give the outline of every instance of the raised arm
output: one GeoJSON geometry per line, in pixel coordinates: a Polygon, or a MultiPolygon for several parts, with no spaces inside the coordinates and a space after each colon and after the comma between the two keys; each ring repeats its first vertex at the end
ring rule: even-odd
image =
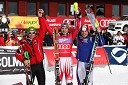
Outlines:
{"type": "Polygon", "coordinates": [[[72,32],[73,40],[74,40],[79,31],[79,30],[81,27],[81,21],[82,23],[81,19],[82,20],[81,18],[82,16],[80,12],[77,16],[76,21],[75,19],[76,23],[76,27],[74,31],[72,32]]]}
{"type": "Polygon", "coordinates": [[[45,16],[44,18],[44,11],[41,9],[40,8],[38,12],[39,20],[40,30],[39,31],[41,36],[44,32],[49,31],[47,32],[49,32],[51,36],[53,36],[53,32],[52,28],[48,25],[48,21],[47,23],[45,16]],[[44,30],[45,28],[45,31],[44,30]]]}
{"type": "Polygon", "coordinates": [[[40,27],[39,30],[39,36],[41,40],[43,40],[46,32],[46,28],[45,21],[44,11],[41,9],[39,9],[38,14],[38,18],[40,27]]]}

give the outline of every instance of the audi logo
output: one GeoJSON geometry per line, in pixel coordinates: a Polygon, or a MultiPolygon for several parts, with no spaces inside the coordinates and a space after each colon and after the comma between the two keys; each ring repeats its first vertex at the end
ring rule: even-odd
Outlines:
{"type": "Polygon", "coordinates": [[[72,25],[72,21],[73,22],[75,23],[75,19],[65,19],[64,18],[63,23],[65,22],[68,23],[69,27],[73,27],[72,26],[74,27],[74,25],[72,25]]]}
{"type": "Polygon", "coordinates": [[[113,21],[117,21],[113,19],[113,20],[101,19],[99,23],[101,27],[108,27],[109,22],[113,21]]]}
{"type": "Polygon", "coordinates": [[[58,45],[58,49],[70,49],[71,45],[70,47],[70,44],[58,44],[57,47],[58,45]]]}

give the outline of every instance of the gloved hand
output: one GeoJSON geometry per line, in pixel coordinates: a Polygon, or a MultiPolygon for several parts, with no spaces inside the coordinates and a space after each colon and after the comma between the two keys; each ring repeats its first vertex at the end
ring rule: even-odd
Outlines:
{"type": "Polygon", "coordinates": [[[94,62],[94,60],[91,60],[88,62],[93,64],[94,62]]]}
{"type": "Polygon", "coordinates": [[[26,68],[30,67],[30,60],[24,60],[23,62],[25,67],[28,67],[26,68]]]}
{"type": "Polygon", "coordinates": [[[45,14],[43,9],[39,9],[38,13],[38,17],[43,17],[45,14]]]}
{"type": "Polygon", "coordinates": [[[82,18],[82,15],[80,7],[79,9],[75,14],[77,19],[78,18],[82,18]]]}

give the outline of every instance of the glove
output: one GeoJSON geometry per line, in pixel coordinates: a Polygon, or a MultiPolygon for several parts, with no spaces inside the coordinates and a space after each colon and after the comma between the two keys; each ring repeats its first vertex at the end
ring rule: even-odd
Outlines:
{"type": "Polygon", "coordinates": [[[38,13],[38,17],[44,17],[45,15],[44,10],[43,9],[39,9],[38,13]]]}
{"type": "Polygon", "coordinates": [[[88,62],[93,64],[94,62],[95,61],[91,60],[88,62]]]}
{"type": "Polygon", "coordinates": [[[25,50],[24,54],[24,58],[28,60],[30,60],[30,56],[27,50],[26,52],[25,50]]]}
{"type": "Polygon", "coordinates": [[[24,60],[23,62],[25,67],[28,67],[26,68],[30,67],[30,60],[24,60]]]}

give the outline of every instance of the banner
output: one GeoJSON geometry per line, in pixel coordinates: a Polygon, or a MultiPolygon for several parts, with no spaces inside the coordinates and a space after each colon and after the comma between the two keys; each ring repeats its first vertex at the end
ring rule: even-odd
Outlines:
{"type": "Polygon", "coordinates": [[[24,29],[28,28],[32,26],[36,28],[39,28],[38,19],[38,17],[34,17],[22,16],[9,16],[8,19],[9,17],[10,21],[9,27],[12,28],[19,28],[24,29]]]}
{"type": "MultiPolygon", "coordinates": [[[[29,27],[33,26],[34,27],[38,29],[39,27],[38,17],[23,16],[9,16],[8,19],[9,17],[10,21],[9,27],[11,28],[26,29],[29,27]]],[[[60,27],[63,22],[67,22],[68,23],[70,28],[71,28],[71,31],[75,26],[75,24],[72,25],[72,22],[76,22],[75,21],[74,17],[46,17],[47,22],[48,22],[50,27],[53,28],[55,27],[60,28],[60,27]]],[[[108,27],[108,23],[111,21],[116,21],[117,18],[97,18],[97,19],[99,23],[99,25],[101,29],[106,29],[104,28],[108,27]]],[[[86,17],[82,17],[82,24],[84,24],[88,25],[88,26],[91,30],[92,26],[89,19],[86,17]]]]}
{"type": "MultiPolygon", "coordinates": [[[[108,64],[109,61],[110,63],[111,64],[122,65],[126,65],[127,61],[127,55],[126,46],[109,45],[111,46],[108,45],[106,45],[102,47],[97,47],[96,52],[96,54],[94,56],[94,64],[97,65],[104,65],[108,64]]],[[[16,50],[19,47],[17,46],[0,46],[0,75],[7,74],[16,74],[23,73],[24,71],[24,67],[23,63],[22,63],[18,60],[17,60],[15,56],[16,50]]],[[[47,59],[48,65],[45,67],[51,67],[55,65],[55,58],[54,53],[54,49],[51,45],[51,47],[43,47],[44,49],[44,53],[46,57],[46,61],[47,59]]],[[[75,57],[76,57],[76,51],[77,47],[75,46],[73,46],[72,51],[72,55],[71,55],[73,62],[73,64],[77,64],[77,61],[75,57]]]]}
{"type": "Polygon", "coordinates": [[[19,47],[15,46],[6,46],[4,47],[0,46],[0,75],[7,74],[17,74],[25,72],[24,71],[24,67],[22,63],[16,59],[15,55],[16,51],[16,49],[19,47]]]}
{"type": "MultiPolygon", "coordinates": [[[[54,48],[52,47],[44,47],[44,51],[46,55],[49,67],[50,66],[54,66],[55,64],[55,59],[54,52],[54,48]]],[[[76,57],[76,47],[75,45],[72,49],[72,55],[71,55],[73,62],[73,64],[77,64],[77,61],[75,57],[76,57]]]]}
{"type": "Polygon", "coordinates": [[[107,58],[108,60],[108,55],[106,55],[106,49],[105,51],[104,47],[97,47],[96,52],[94,56],[94,64],[97,65],[105,65],[109,62],[108,61],[107,58]]]}
{"type": "Polygon", "coordinates": [[[108,46],[109,45],[103,47],[107,50],[106,51],[109,59],[110,64],[115,64],[122,65],[126,65],[127,61],[127,49],[125,45],[124,46],[120,45],[112,45],[108,46]]]}

